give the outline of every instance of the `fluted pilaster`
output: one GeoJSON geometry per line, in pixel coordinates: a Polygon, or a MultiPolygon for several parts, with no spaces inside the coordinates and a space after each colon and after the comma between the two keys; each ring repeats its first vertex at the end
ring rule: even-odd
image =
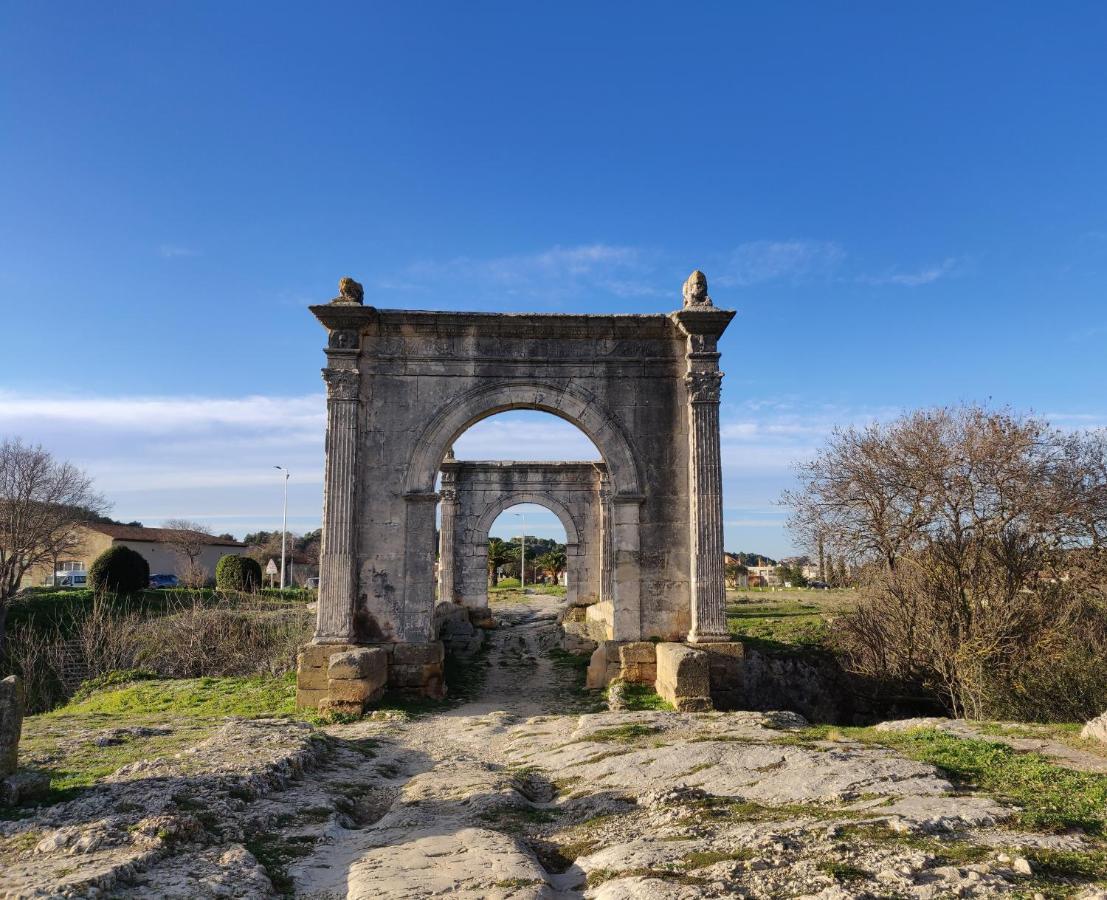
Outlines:
{"type": "Polygon", "coordinates": [[[448,484],[444,476],[442,489],[439,493],[441,517],[440,528],[438,587],[438,603],[457,603],[455,585],[455,561],[454,557],[455,539],[455,527],[458,505],[456,488],[448,484]]]}
{"type": "Polygon", "coordinates": [[[615,603],[615,582],[616,569],[615,550],[615,525],[611,486],[605,473],[601,478],[600,491],[601,555],[601,601],[615,603]]]}
{"type": "Polygon", "coordinates": [[[730,640],[725,617],[725,598],[721,459],[719,424],[719,402],[722,373],[715,370],[690,372],[686,377],[689,395],[691,570],[691,629],[687,639],[692,642],[730,640]]]}
{"type": "Polygon", "coordinates": [[[315,641],[321,643],[347,643],[354,639],[353,617],[357,585],[355,571],[357,454],[359,410],[359,372],[352,368],[327,368],[322,371],[328,388],[324,507],[320,567],[320,586],[315,641]]]}

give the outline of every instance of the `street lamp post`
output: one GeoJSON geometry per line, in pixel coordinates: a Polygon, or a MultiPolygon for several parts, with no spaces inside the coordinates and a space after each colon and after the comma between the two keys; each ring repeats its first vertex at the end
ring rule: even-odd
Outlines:
{"type": "Polygon", "coordinates": [[[521,557],[520,576],[521,588],[525,591],[525,513],[513,513],[513,515],[521,518],[522,522],[521,549],[521,557]]]}
{"type": "Polygon", "coordinates": [[[287,511],[288,481],[290,476],[290,472],[282,466],[274,466],[274,468],[284,472],[284,494],[283,503],[282,526],[281,560],[280,569],[280,587],[283,591],[285,587],[286,555],[287,523],[287,511]]]}

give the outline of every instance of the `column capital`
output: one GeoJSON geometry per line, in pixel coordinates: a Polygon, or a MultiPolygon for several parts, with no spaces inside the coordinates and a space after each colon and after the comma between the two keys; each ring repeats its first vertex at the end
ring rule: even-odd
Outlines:
{"type": "Polygon", "coordinates": [[[323,378],[327,386],[328,400],[349,401],[359,399],[360,375],[357,369],[339,368],[328,368],[322,370],[323,378]]]}
{"type": "Polygon", "coordinates": [[[685,376],[685,382],[689,395],[690,402],[694,404],[701,403],[719,403],[721,398],[721,382],[724,375],[720,370],[694,371],[688,372],[685,376]]]}

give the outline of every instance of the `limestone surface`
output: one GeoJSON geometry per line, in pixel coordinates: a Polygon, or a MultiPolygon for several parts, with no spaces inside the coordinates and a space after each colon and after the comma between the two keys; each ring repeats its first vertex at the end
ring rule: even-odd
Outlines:
{"type": "MultiPolygon", "coordinates": [[[[0,823],[0,897],[146,897],[464,898],[860,898],[1033,897],[1038,888],[1035,854],[1088,850],[1091,841],[1080,833],[1034,832],[1012,827],[1015,809],[995,798],[954,787],[936,768],[865,743],[812,738],[802,717],[790,712],[610,712],[575,688],[575,673],[560,654],[554,601],[536,596],[495,610],[501,626],[488,633],[488,647],[473,661],[484,673],[469,699],[429,715],[375,714],[356,723],[319,729],[289,720],[230,721],[213,736],[174,756],[131,763],[82,795],[0,823]]],[[[1064,895],[1103,898],[1101,887],[1074,879],[1064,895]]],[[[82,738],[94,742],[111,731],[99,731],[82,738]]]]}

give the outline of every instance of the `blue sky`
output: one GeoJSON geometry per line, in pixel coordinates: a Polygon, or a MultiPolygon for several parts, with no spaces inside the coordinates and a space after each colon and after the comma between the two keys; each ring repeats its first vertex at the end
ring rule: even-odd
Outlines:
{"type": "MultiPolygon", "coordinates": [[[[127,520],[185,515],[238,534],[278,521],[280,463],[292,468],[291,527],[304,531],[318,524],[322,454],[321,330],[303,307],[333,297],[338,276],[357,276],[374,306],[483,310],[665,312],[679,305],[681,280],[697,265],[707,272],[716,303],[740,311],[723,342],[727,547],[781,555],[792,547],[774,498],[833,425],[887,417],[911,407],[973,399],[1038,411],[1067,427],[1106,422],[1107,258],[1107,8],[1102,4],[783,4],[525,3],[285,4],[5,2],[0,10],[0,298],[7,341],[0,357],[0,433],[38,441],[87,468],[127,520]]],[[[521,414],[499,429],[472,430],[466,455],[524,457],[535,442],[574,457],[588,448],[565,425],[521,414]]]]}

